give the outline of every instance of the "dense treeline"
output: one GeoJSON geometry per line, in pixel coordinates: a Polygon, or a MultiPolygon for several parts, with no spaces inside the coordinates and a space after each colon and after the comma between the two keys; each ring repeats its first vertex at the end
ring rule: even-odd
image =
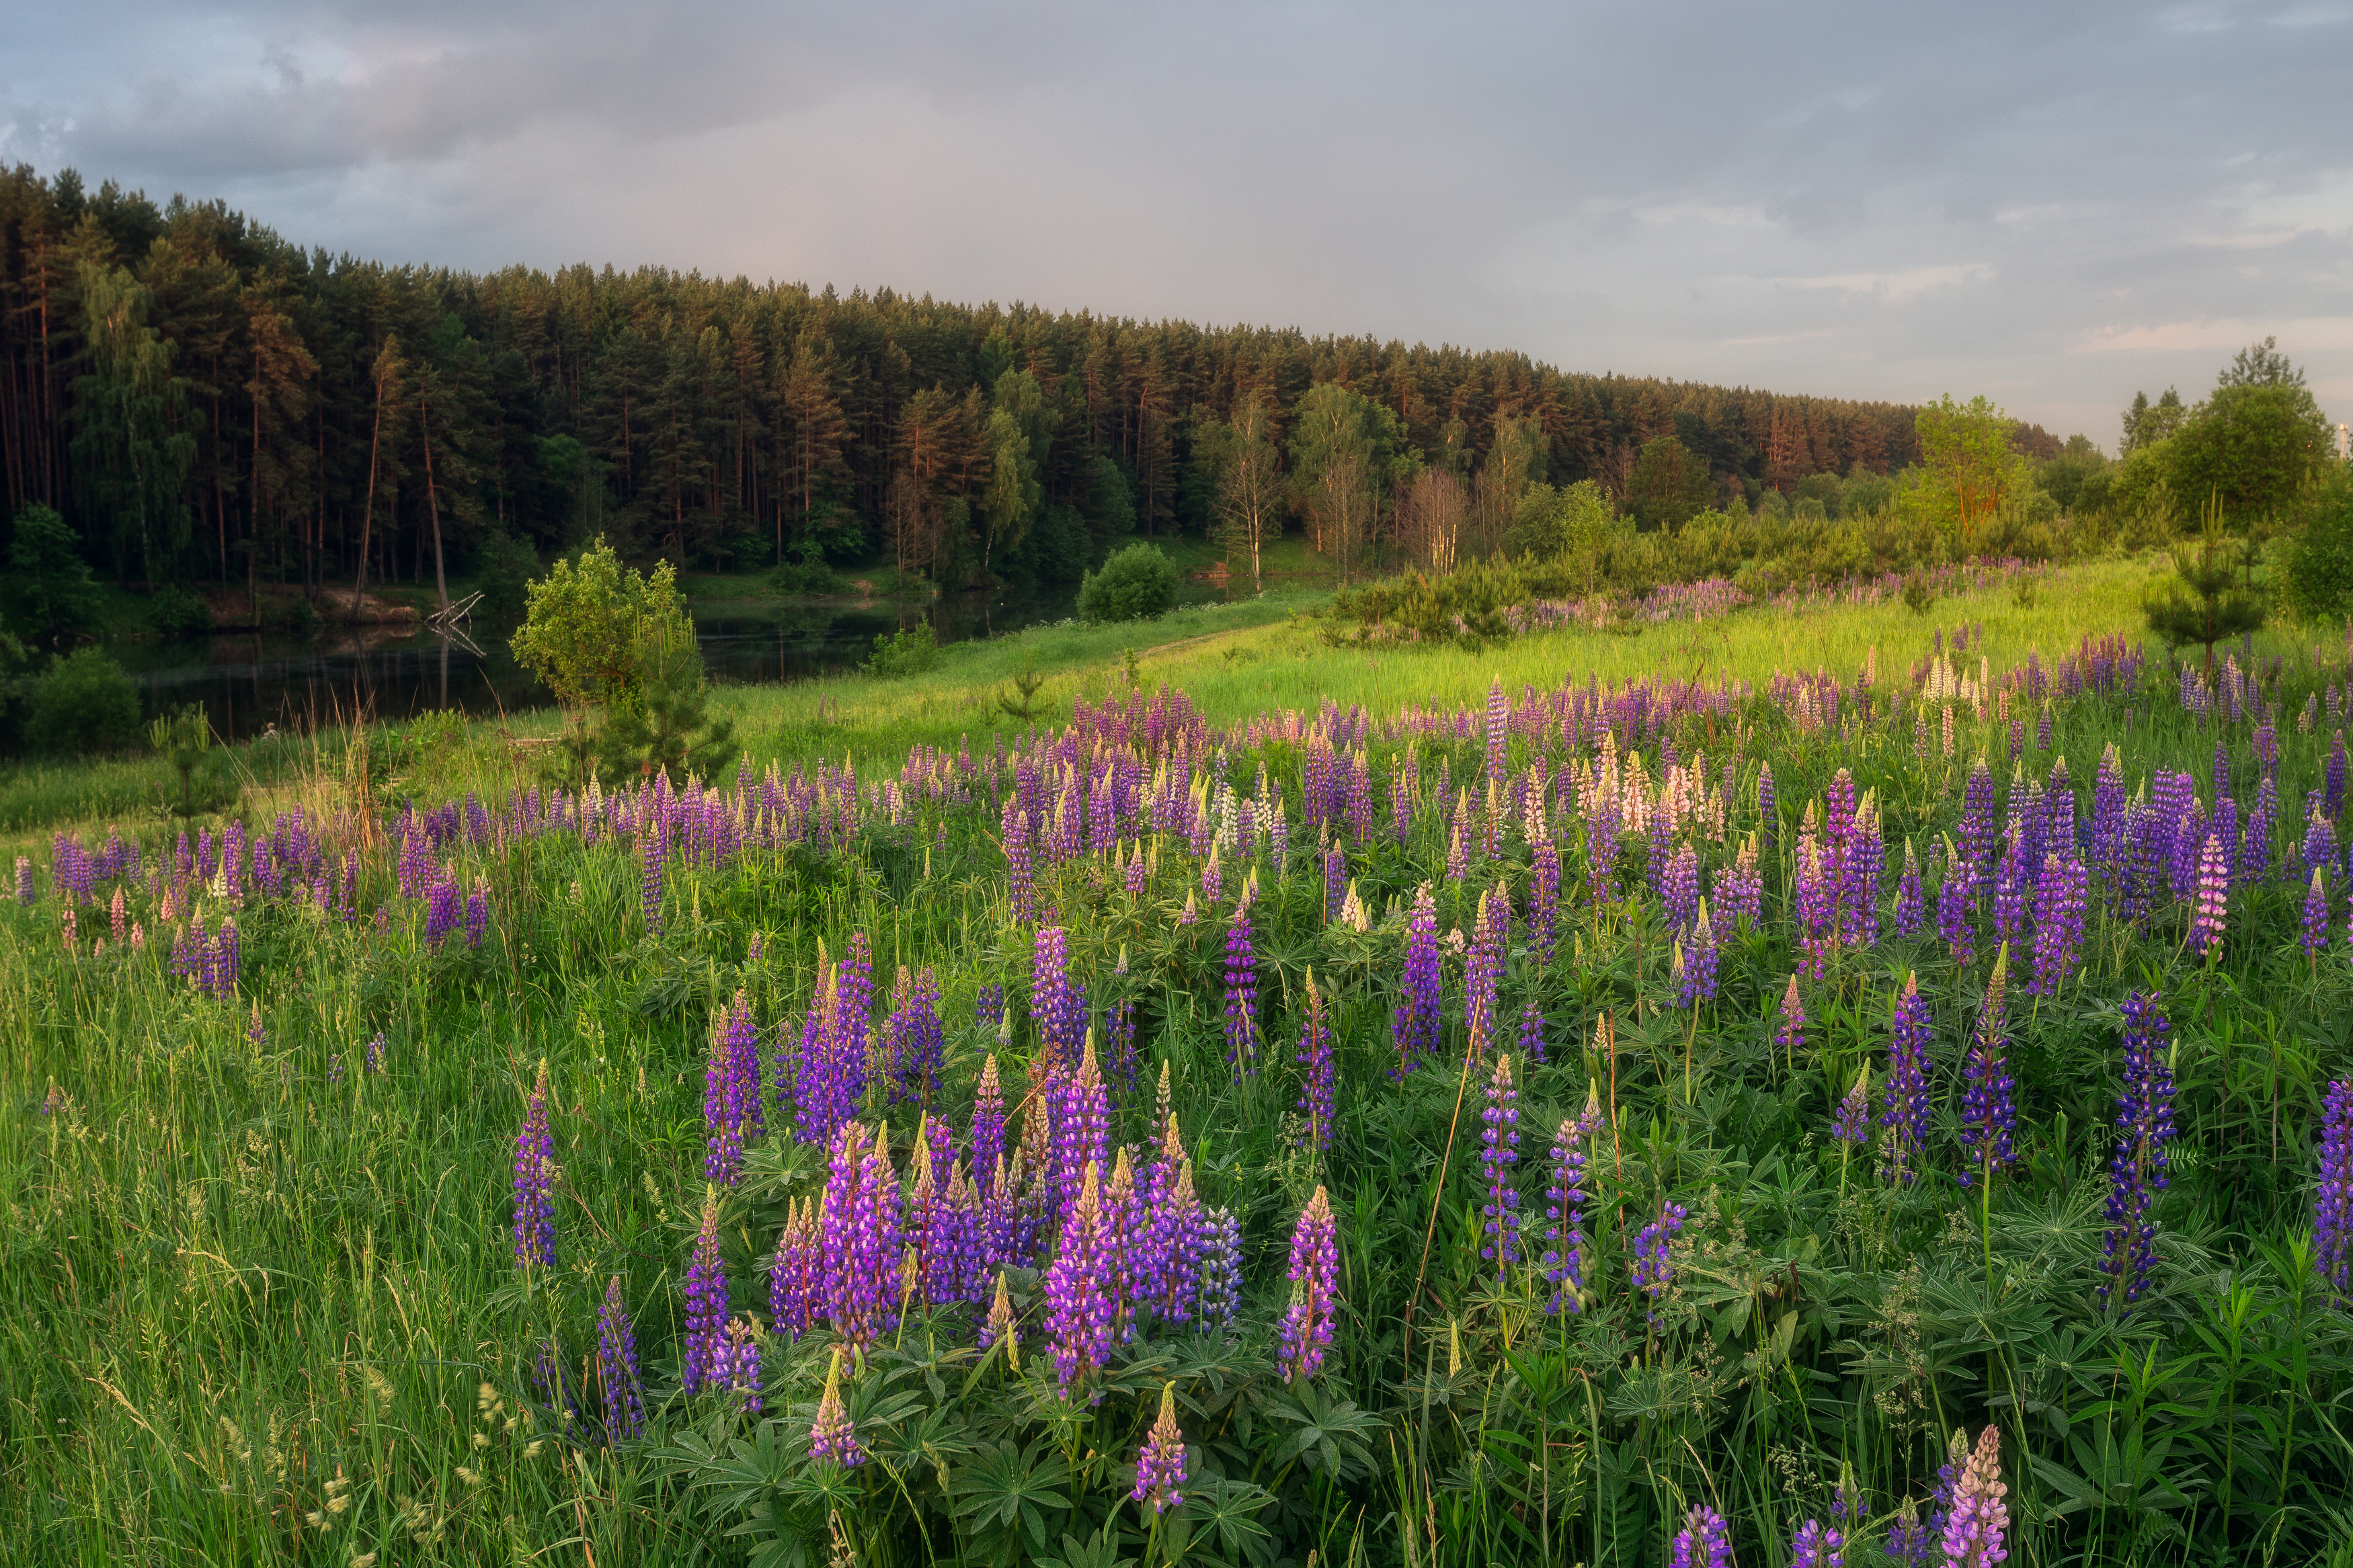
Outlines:
{"type": "Polygon", "coordinates": [[[437,570],[521,544],[543,554],[602,531],[631,556],[705,567],[875,559],[949,584],[994,577],[1074,578],[1117,535],[1207,530],[1232,521],[1235,465],[1264,482],[1247,516],[1253,533],[1296,517],[1327,552],[1370,562],[1413,520],[1412,481],[1435,472],[1461,481],[1467,552],[1493,551],[1526,483],[1588,480],[1632,501],[1643,447],[1672,436],[1705,468],[1705,488],[1726,500],[1793,489],[1811,475],[1883,474],[1917,457],[1911,408],[1622,376],[1567,374],[1518,354],[1010,308],[610,268],[470,275],[307,252],[217,202],[167,204],[21,166],[0,176],[0,451],[9,517],[37,503],[62,515],[94,566],[124,583],[301,584],[314,591],[435,579],[437,570]]]}

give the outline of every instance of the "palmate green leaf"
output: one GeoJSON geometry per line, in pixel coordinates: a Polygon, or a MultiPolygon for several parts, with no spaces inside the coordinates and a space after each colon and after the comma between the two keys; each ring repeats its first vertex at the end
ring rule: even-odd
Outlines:
{"type": "Polygon", "coordinates": [[[1059,1516],[1069,1510],[1070,1468],[1062,1454],[1041,1439],[1021,1448],[1009,1439],[974,1450],[965,1463],[952,1471],[948,1488],[955,1514],[991,1533],[1024,1529],[1035,1551],[1043,1552],[1047,1545],[1047,1512],[1059,1516]]]}
{"type": "Polygon", "coordinates": [[[1067,1533],[1062,1536],[1060,1554],[1036,1558],[1038,1568],[1126,1568],[1137,1560],[1121,1553],[1120,1548],[1124,1543],[1123,1533],[1115,1522],[1108,1522],[1092,1537],[1084,1541],[1067,1533]]]}
{"type": "Polygon", "coordinates": [[[1261,1562],[1271,1549],[1272,1536],[1257,1517],[1274,1500],[1271,1493],[1252,1483],[1225,1477],[1206,1477],[1187,1487],[1183,1506],[1164,1523],[1164,1532],[1170,1541],[1172,1557],[1178,1555],[1185,1542],[1191,1538],[1208,1539],[1227,1558],[1245,1557],[1261,1562]]]}
{"type": "Polygon", "coordinates": [[[1350,1400],[1332,1398],[1312,1379],[1292,1394],[1273,1398],[1267,1408],[1277,1420],[1296,1424],[1275,1452],[1278,1464],[1298,1459],[1309,1470],[1327,1472],[1343,1481],[1368,1473],[1372,1462],[1370,1438],[1385,1426],[1380,1418],[1360,1409],[1350,1400]]]}

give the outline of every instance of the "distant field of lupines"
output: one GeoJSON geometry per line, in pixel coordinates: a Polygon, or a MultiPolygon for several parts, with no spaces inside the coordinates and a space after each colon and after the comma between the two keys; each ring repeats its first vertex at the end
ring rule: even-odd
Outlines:
{"type": "Polygon", "coordinates": [[[2179,664],[2113,635],[1996,666],[1973,626],[1923,621],[1853,668],[1494,687],[1483,705],[1277,711],[1216,723],[1179,689],[1145,683],[1078,704],[1068,724],[912,750],[885,771],[812,759],[712,779],[380,808],[364,783],[308,808],[178,832],[69,836],[17,864],[5,958],[0,1279],[0,1558],[39,1563],[1201,1563],[1871,1564],[2353,1561],[2353,918],[2346,900],[2348,642],[2179,664]]]}

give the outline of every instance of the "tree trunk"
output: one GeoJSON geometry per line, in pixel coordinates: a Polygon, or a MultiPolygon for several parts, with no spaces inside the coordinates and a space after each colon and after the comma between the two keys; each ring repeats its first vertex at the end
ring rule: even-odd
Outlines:
{"type": "Polygon", "coordinates": [[[356,623],[360,616],[368,562],[368,551],[372,531],[373,498],[376,478],[383,412],[384,378],[379,374],[376,406],[371,441],[370,459],[353,600],[349,611],[349,619],[356,623]]]}
{"type": "Polygon", "coordinates": [[[437,487],[435,483],[429,436],[429,406],[420,402],[420,427],[427,481],[428,506],[436,565],[437,594],[439,610],[445,614],[450,605],[447,591],[443,541],[438,521],[437,487]]]}

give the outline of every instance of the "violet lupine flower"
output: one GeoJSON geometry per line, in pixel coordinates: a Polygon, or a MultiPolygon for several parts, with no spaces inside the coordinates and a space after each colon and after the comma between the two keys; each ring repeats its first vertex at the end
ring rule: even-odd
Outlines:
{"type": "Polygon", "coordinates": [[[1974,956],[1974,909],[1976,888],[1973,873],[1966,867],[1952,842],[1947,839],[1943,877],[1937,894],[1938,935],[1956,964],[1967,965],[1974,956]]]}
{"type": "Polygon", "coordinates": [[[1699,871],[1696,849],[1687,841],[1677,848],[1667,863],[1662,880],[1662,902],[1670,925],[1677,929],[1686,929],[1695,921],[1700,900],[1699,871]]]}
{"type": "Polygon", "coordinates": [[[31,907],[37,900],[34,869],[28,857],[17,856],[15,862],[16,902],[21,906],[31,907]]]}
{"type": "Polygon", "coordinates": [[[1836,1112],[1831,1131],[1832,1139],[1852,1148],[1859,1148],[1867,1142],[1871,1120],[1868,1102],[1869,1066],[1866,1060],[1836,1112]]]}
{"type": "Polygon", "coordinates": [[[1050,1142],[1056,1223],[1065,1224],[1080,1200],[1089,1169],[1100,1172],[1109,1159],[1109,1108],[1091,1032],[1086,1036],[1079,1071],[1070,1076],[1054,1075],[1050,1080],[1050,1142]]]}
{"type": "Polygon", "coordinates": [[[761,1361],[756,1327],[747,1316],[729,1321],[716,1353],[709,1386],[735,1395],[742,1413],[756,1416],[761,1409],[760,1393],[761,1361]]]}
{"type": "Polygon", "coordinates": [[[1328,924],[1339,918],[1347,882],[1345,853],[1336,838],[1327,846],[1323,860],[1324,877],[1323,922],[1328,924]]]}
{"type": "Polygon", "coordinates": [[[758,1131],[762,1121],[757,1033],[745,993],[739,992],[713,1035],[706,1075],[705,1113],[707,1132],[706,1180],[731,1186],[740,1178],[746,1135],[758,1131]]]}
{"type": "Polygon", "coordinates": [[[1965,787],[1963,813],[1957,832],[1957,861],[1978,893],[1991,891],[1997,830],[1995,816],[1995,786],[1986,761],[1981,757],[1972,769],[1965,787]]]}
{"type": "Polygon", "coordinates": [[[2110,1164],[2111,1186],[2098,1296],[2107,1303],[2119,1286],[2125,1310],[2136,1303],[2146,1288],[2157,1227],[2148,1218],[2156,1193],[2168,1186],[2168,1143],[2173,1134],[2172,1100],[2174,1089],[2167,1049],[2169,1022],[2155,999],[2136,991],[2122,1003],[2125,1063],[2123,1093],[2117,1099],[2120,1138],[2110,1164]]]}
{"type": "Polygon", "coordinates": [[[706,1187],[706,1200],[691,1264],[683,1283],[686,1310],[686,1333],[681,1365],[681,1387],[689,1394],[723,1388],[733,1364],[726,1341],[729,1284],[718,1241],[719,1196],[716,1185],[706,1187]]]}
{"type": "Polygon", "coordinates": [[[853,1352],[860,1352],[896,1326],[899,1315],[902,1237],[900,1186],[891,1163],[888,1126],[878,1124],[870,1145],[861,1123],[847,1122],[834,1145],[819,1215],[820,1256],[826,1260],[826,1298],[833,1327],[853,1352]]]}
{"type": "Polygon", "coordinates": [[[842,1401],[839,1384],[843,1357],[842,1349],[836,1347],[830,1359],[826,1384],[812,1423],[809,1455],[813,1463],[832,1463],[851,1468],[861,1463],[866,1456],[855,1436],[854,1424],[842,1401]]]}
{"type": "Polygon", "coordinates": [[[1221,1206],[1208,1212],[1202,1226],[1198,1271],[1198,1321],[1206,1330],[1229,1330],[1239,1317],[1241,1268],[1241,1240],[1239,1221],[1229,1209],[1221,1206]]]}
{"type": "Polygon", "coordinates": [[[546,1061],[542,1058],[535,1085],[528,1100],[525,1121],[516,1140],[513,1186],[513,1247],[518,1265],[532,1266],[552,1267],[555,1260],[554,1217],[550,1197],[554,1168],[549,1118],[549,1076],[546,1061]]]}
{"type": "Polygon", "coordinates": [[[1550,963],[1556,941],[1560,898],[1561,863],[1556,847],[1548,836],[1537,841],[1531,852],[1532,862],[1529,905],[1529,920],[1539,963],[1550,963]]]}
{"type": "Polygon", "coordinates": [[[2197,857],[2195,905],[2189,938],[2190,946],[2209,961],[2218,959],[2227,924],[2228,862],[2220,836],[2209,833],[2197,857]]]}
{"type": "Polygon", "coordinates": [[[1103,1205],[1100,1168],[1092,1162],[1086,1166],[1080,1197],[1062,1225],[1056,1258],[1044,1277],[1044,1291],[1048,1305],[1046,1323],[1058,1379],[1067,1394],[1074,1386],[1082,1387],[1105,1364],[1113,1342],[1114,1304],[1111,1274],[1113,1248],[1103,1205]]]}
{"type": "Polygon", "coordinates": [[[661,907],[663,893],[665,843],[666,830],[658,825],[652,830],[640,832],[642,853],[641,876],[641,906],[647,931],[658,932],[661,928],[661,907]]]}
{"type": "Polygon", "coordinates": [[[2023,946],[2029,901],[2033,890],[2025,861],[2022,834],[2013,832],[2009,836],[1996,867],[1994,889],[1994,911],[1997,940],[2004,944],[2023,946]]]}
{"type": "Polygon", "coordinates": [[[1032,877],[1031,827],[1029,816],[1018,794],[1006,799],[1000,820],[1000,839],[1008,858],[1008,887],[1013,921],[1026,924],[1037,917],[1037,901],[1032,877]]]}
{"type": "Polygon", "coordinates": [[[478,883],[467,895],[464,919],[466,945],[471,950],[480,950],[487,933],[490,913],[488,896],[483,887],[478,883]]]}
{"type": "Polygon", "coordinates": [[[1669,1203],[1662,1205],[1658,1216],[1639,1233],[1632,1249],[1631,1277],[1633,1284],[1648,1297],[1652,1306],[1648,1318],[1654,1330],[1660,1321],[1655,1304],[1664,1296],[1672,1280],[1671,1243],[1689,1215],[1685,1206],[1669,1203]]]}
{"type": "Polygon", "coordinates": [[[1753,927],[1761,917],[1762,886],[1757,840],[1753,835],[1741,847],[1732,867],[1718,870],[1714,883],[1717,905],[1724,916],[1736,929],[1744,916],[1753,927]]]}
{"type": "Polygon", "coordinates": [[[1776,841],[1778,816],[1775,783],[1770,766],[1768,763],[1761,764],[1757,788],[1760,837],[1763,847],[1769,850],[1776,841]]]}
{"type": "Polygon", "coordinates": [[[1292,1242],[1287,1275],[1293,1285],[1292,1300],[1281,1326],[1279,1366],[1285,1383],[1297,1384],[1314,1377],[1334,1338],[1334,1324],[1340,1300],[1337,1286],[1336,1227],[1325,1189],[1320,1184],[1297,1222],[1292,1242]]]}
{"type": "Polygon", "coordinates": [[[2000,1478],[1999,1429],[1989,1424],[1981,1435],[1960,1476],[1941,1543],[1947,1568],[1993,1568],[2008,1557],[2004,1543],[2009,1519],[2005,1500],[2007,1489],[2000,1478]]]}
{"type": "Polygon", "coordinates": [[[1936,1553],[1937,1531],[1920,1518],[1915,1502],[1907,1499],[1901,1507],[1897,1520],[1889,1525],[1883,1549],[1888,1559],[1901,1568],[1931,1568],[1936,1553]]]}
{"type": "Polygon", "coordinates": [[[1176,1421],[1172,1384],[1166,1384],[1159,1414],[1138,1457],[1136,1479],[1128,1500],[1140,1503],[1149,1500],[1155,1517],[1185,1501],[1179,1489],[1187,1479],[1185,1445],[1176,1421]]]}
{"type": "Polygon", "coordinates": [[[1583,1208],[1588,1196],[1582,1185],[1589,1144],[1601,1115],[1597,1089],[1589,1085],[1588,1103],[1581,1116],[1560,1122],[1550,1152],[1550,1173],[1546,1194],[1546,1248],[1543,1259],[1545,1278],[1555,1289],[1546,1311],[1556,1316],[1562,1310],[1581,1311],[1585,1237],[1582,1229],[1583,1208]]]}
{"type": "Polygon", "coordinates": [[[1543,1066],[1546,1062],[1546,1019],[1540,1005],[1532,996],[1523,1006],[1518,1040],[1521,1055],[1533,1065],[1543,1066]]]}
{"type": "Polygon", "coordinates": [[[1970,1149],[1977,1171],[1963,1170],[1959,1178],[1965,1186],[1980,1180],[1989,1182],[1993,1172],[2015,1163],[2012,1142],[2015,1127],[2014,1079],[2007,1068],[2006,994],[2008,947],[2000,948],[1988,984],[1985,1001],[1965,1066],[1966,1090],[1961,1115],[1963,1142],[1970,1149]]]}
{"type": "Polygon", "coordinates": [[[1194,1189],[1191,1166],[1176,1143],[1173,1114],[1162,1158],[1155,1162],[1147,1184],[1143,1242],[1138,1251],[1138,1295],[1166,1323],[1181,1324],[1191,1319],[1200,1286],[1204,1226],[1202,1208],[1194,1189]],[[1176,1161],[1172,1169],[1168,1159],[1173,1151],[1176,1161]]]}
{"type": "Polygon", "coordinates": [[[1849,946],[1866,949],[1875,944],[1880,933],[1880,901],[1885,848],[1873,796],[1868,795],[1857,809],[1852,828],[1843,847],[1839,900],[1841,940],[1849,946]]]}
{"type": "Polygon", "coordinates": [[[934,970],[928,965],[914,973],[901,964],[894,987],[892,1010],[884,1027],[892,1100],[904,1099],[928,1104],[935,1090],[944,1054],[944,1034],[936,1010],[941,993],[934,970]]]}
{"type": "Polygon", "coordinates": [[[619,1275],[611,1276],[599,1312],[596,1370],[602,1398],[603,1422],[607,1441],[636,1438],[642,1433],[645,1419],[643,1385],[632,1321],[626,1306],[619,1275]]]}
{"type": "Polygon", "coordinates": [[[1774,1041],[1774,1048],[1784,1055],[1793,1067],[1798,1047],[1803,1044],[1807,1019],[1799,987],[1798,977],[1793,973],[1789,979],[1780,1005],[1779,1019],[1774,1041]]]}
{"type": "Polygon", "coordinates": [[[1250,889],[1246,885],[1236,905],[1227,935],[1224,972],[1225,995],[1225,1037],[1228,1061],[1236,1080],[1256,1076],[1258,1066],[1257,972],[1250,917],[1250,889]]]}
{"type": "Polygon", "coordinates": [[[1031,1010],[1049,1066],[1067,1073],[1075,1066],[1088,1028],[1084,992],[1070,979],[1066,932],[1061,926],[1040,926],[1034,937],[1031,1010]]]}
{"type": "Polygon", "coordinates": [[[2307,953],[2308,964],[2316,966],[2317,957],[2327,942],[2328,900],[2324,883],[2325,869],[2316,866],[2312,872],[2309,888],[2302,909],[2299,943],[2307,953]]]}
{"type": "Polygon", "coordinates": [[[1465,966],[1465,1021],[1472,1052],[1482,1057],[1494,1043],[1499,1001],[1499,985],[1504,960],[1510,913],[1508,898],[1499,883],[1482,895],[1465,966]]]}
{"type": "Polygon", "coordinates": [[[1213,842],[1207,861],[1200,867],[1198,886],[1202,900],[1214,908],[1222,900],[1222,872],[1218,847],[1213,842]]]}
{"type": "Polygon", "coordinates": [[[2341,1306],[2353,1299],[2353,1079],[2332,1080],[2325,1094],[2319,1138],[2320,1156],[2315,1203],[2315,1267],[2333,1301],[2341,1306]]]}
{"type": "Polygon", "coordinates": [[[973,1179],[980,1191],[988,1192],[995,1184],[1005,1153],[1005,1115],[997,1058],[993,1053],[987,1058],[972,1110],[968,1136],[973,1179]]]}
{"type": "Polygon", "coordinates": [[[364,1070],[370,1073],[380,1073],[385,1070],[385,1057],[387,1047],[387,1039],[384,1031],[379,1030],[367,1043],[364,1051],[364,1070]]]}
{"type": "Polygon", "coordinates": [[[438,952],[450,932],[459,925],[462,916],[460,900],[454,879],[445,877],[435,881],[429,890],[425,930],[425,942],[428,951],[438,952]]]}
{"type": "Polygon", "coordinates": [[[772,1327],[797,1342],[817,1323],[826,1305],[826,1266],[820,1256],[816,1199],[788,1201],[788,1214],[769,1273],[769,1301],[772,1327]]]}
{"type": "Polygon", "coordinates": [[[1926,1005],[1917,993],[1916,975],[1909,975],[1894,1009],[1886,1084],[1881,1119],[1883,1128],[1882,1175],[1907,1185],[1918,1178],[1931,1115],[1928,1046],[1933,1034],[1926,1005]]]}
{"type": "Polygon", "coordinates": [[[1694,1006],[1715,1000],[1718,984],[1719,952],[1704,900],[1700,904],[1689,950],[1679,950],[1682,959],[1682,970],[1678,985],[1678,1006],[1694,1006]]]}
{"type": "Polygon", "coordinates": [[[1333,1044],[1324,1016],[1324,1002],[1310,968],[1306,976],[1307,1006],[1295,1058],[1302,1072],[1302,1093],[1295,1106],[1303,1120],[1303,1146],[1311,1153],[1321,1155],[1328,1148],[1334,1110],[1335,1076],[1333,1044]]]}
{"type": "Polygon", "coordinates": [[[1485,1180],[1485,1200],[1482,1210],[1482,1258],[1495,1261],[1499,1283],[1508,1279],[1510,1268],[1517,1257],[1519,1196],[1513,1181],[1512,1168],[1518,1159],[1517,1098],[1508,1055],[1500,1056],[1488,1083],[1482,1113],[1482,1146],[1479,1158],[1485,1180]]]}
{"type": "Polygon", "coordinates": [[[2035,921],[2032,944],[2032,971],[2028,987],[2029,994],[2056,995],[2077,963],[2082,946],[2085,909],[2088,899],[2088,875],[2083,861],[2071,854],[2063,859],[2057,853],[2046,853],[2035,892],[2035,921]]]}
{"type": "Polygon", "coordinates": [[[1673,1541],[1671,1561],[1672,1568],[1733,1568],[1728,1521],[1714,1509],[1703,1505],[1691,1508],[1686,1515],[1684,1527],[1673,1541]]]}
{"type": "Polygon", "coordinates": [[[1001,982],[991,982],[979,988],[976,999],[976,1023],[994,1030],[1003,1022],[1007,1000],[1005,987],[1001,982]]]}
{"type": "Polygon", "coordinates": [[[1839,1529],[1823,1527],[1817,1520],[1808,1519],[1801,1523],[1792,1539],[1790,1568],[1843,1568],[1843,1537],[1839,1529]]]}
{"type": "Polygon", "coordinates": [[[1409,1074],[1427,1058],[1435,1058],[1440,1047],[1442,966],[1437,933],[1435,900],[1430,884],[1423,882],[1417,890],[1409,913],[1401,999],[1395,1015],[1393,1031],[1398,1056],[1395,1076],[1409,1074]]]}
{"type": "Polygon", "coordinates": [[[1912,839],[1905,839],[1904,865],[1899,879],[1895,908],[1896,931],[1899,937],[1915,936],[1925,926],[1926,920],[1926,903],[1912,839]]]}

